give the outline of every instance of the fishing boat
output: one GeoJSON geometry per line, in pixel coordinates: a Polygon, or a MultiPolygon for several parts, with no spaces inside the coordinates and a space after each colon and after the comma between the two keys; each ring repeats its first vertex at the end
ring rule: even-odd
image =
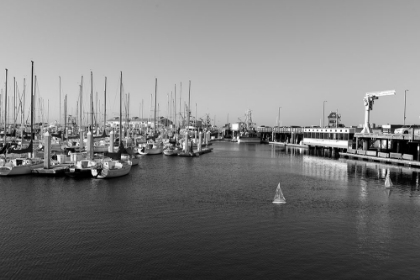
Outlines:
{"type": "Polygon", "coordinates": [[[251,110],[248,110],[245,115],[245,120],[243,124],[244,124],[241,128],[238,135],[237,140],[238,143],[252,143],[256,144],[261,143],[261,139],[257,132],[255,128],[255,123],[253,123],[252,119],[251,110]]]}
{"type": "Polygon", "coordinates": [[[276,193],[273,201],[274,204],[279,204],[286,203],[286,200],[282,192],[280,185],[280,183],[279,183],[276,189],[276,193]]]}

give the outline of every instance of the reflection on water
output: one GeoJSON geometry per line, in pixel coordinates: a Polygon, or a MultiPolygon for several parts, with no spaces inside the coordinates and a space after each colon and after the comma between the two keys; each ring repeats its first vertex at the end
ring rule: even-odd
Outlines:
{"type": "Polygon", "coordinates": [[[213,143],[214,152],[195,158],[181,158],[160,156],[144,157],[128,176],[113,180],[75,180],[68,178],[52,178],[30,177],[0,178],[0,239],[2,243],[0,255],[0,275],[7,279],[61,279],[71,275],[76,279],[134,278],[159,279],[273,279],[281,277],[288,279],[332,279],[339,278],[362,279],[418,279],[417,261],[420,256],[420,240],[416,237],[420,229],[419,175],[416,169],[368,162],[311,156],[303,149],[270,145],[245,145],[234,143],[213,143]],[[285,205],[273,205],[272,200],[279,181],[287,201],[285,205]],[[384,184],[388,169],[394,186],[387,190],[384,184]]]}

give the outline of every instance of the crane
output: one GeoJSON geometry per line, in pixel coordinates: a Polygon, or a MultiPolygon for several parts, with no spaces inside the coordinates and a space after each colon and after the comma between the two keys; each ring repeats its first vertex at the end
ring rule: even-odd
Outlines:
{"type": "Polygon", "coordinates": [[[364,100],[365,110],[365,121],[361,133],[371,133],[370,122],[369,124],[370,116],[370,112],[373,108],[374,100],[379,98],[381,96],[395,95],[397,91],[393,90],[386,90],[388,91],[370,92],[366,93],[366,94],[363,100],[364,100]]]}

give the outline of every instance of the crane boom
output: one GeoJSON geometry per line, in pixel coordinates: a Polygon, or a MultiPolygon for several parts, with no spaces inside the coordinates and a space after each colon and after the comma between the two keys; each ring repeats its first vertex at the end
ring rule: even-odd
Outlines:
{"type": "Polygon", "coordinates": [[[370,112],[373,108],[374,100],[379,98],[380,96],[384,96],[395,95],[397,91],[393,90],[388,90],[386,91],[370,92],[366,93],[365,97],[362,99],[364,99],[365,111],[365,121],[362,132],[360,133],[371,133],[370,122],[369,124],[370,116],[370,112]]]}
{"type": "Polygon", "coordinates": [[[375,96],[377,97],[382,96],[395,95],[396,93],[396,91],[394,90],[387,90],[387,91],[371,92],[366,93],[366,97],[371,97],[375,96]]]}

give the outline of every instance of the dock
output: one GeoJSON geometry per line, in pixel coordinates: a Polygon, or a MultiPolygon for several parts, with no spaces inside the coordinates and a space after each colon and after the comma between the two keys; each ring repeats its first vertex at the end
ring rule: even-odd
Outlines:
{"type": "Polygon", "coordinates": [[[52,168],[43,168],[45,167],[37,168],[32,170],[32,174],[36,175],[45,176],[59,176],[64,175],[65,171],[65,170],[69,168],[70,164],[59,164],[61,165],[57,165],[50,167],[52,168]]]}

